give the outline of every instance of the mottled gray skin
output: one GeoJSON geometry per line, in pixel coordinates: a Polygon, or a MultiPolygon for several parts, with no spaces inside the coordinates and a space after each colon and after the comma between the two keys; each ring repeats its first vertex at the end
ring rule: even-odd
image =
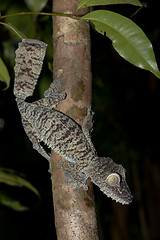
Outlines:
{"type": "Polygon", "coordinates": [[[88,108],[88,112],[83,124],[82,128],[72,119],[66,115],[53,109],[58,103],[66,98],[66,93],[59,93],[59,88],[62,84],[60,80],[55,80],[44,94],[45,98],[44,98],[32,103],[26,103],[25,98],[32,95],[40,73],[46,49],[46,44],[37,40],[25,39],[18,45],[20,46],[16,52],[15,79],[14,92],[20,113],[21,113],[22,121],[25,131],[32,143],[34,148],[43,156],[50,161],[50,155],[48,155],[39,142],[44,142],[47,146],[56,152],[67,161],[62,162],[60,167],[64,169],[66,179],[65,184],[75,184],[75,192],[77,192],[82,185],[85,190],[87,190],[86,180],[90,178],[92,182],[98,186],[103,193],[120,203],[125,204],[129,204],[132,200],[132,196],[126,182],[124,168],[120,165],[114,163],[112,159],[103,157],[104,158],[98,157],[91,141],[89,133],[92,127],[92,112],[90,107],[88,108]]]}
{"type": "Polygon", "coordinates": [[[36,85],[38,80],[39,75],[42,67],[47,45],[43,42],[37,40],[31,39],[24,39],[19,43],[19,47],[16,51],[16,64],[14,68],[15,72],[15,80],[16,78],[14,85],[14,95],[18,98],[22,99],[26,99],[28,96],[32,96],[36,85]]]}

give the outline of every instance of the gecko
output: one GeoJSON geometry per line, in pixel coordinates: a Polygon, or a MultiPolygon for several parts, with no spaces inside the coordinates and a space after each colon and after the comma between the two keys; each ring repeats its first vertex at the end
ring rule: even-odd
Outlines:
{"type": "Polygon", "coordinates": [[[40,74],[46,51],[47,44],[41,41],[34,39],[23,39],[16,51],[15,68],[14,93],[19,111],[21,115],[22,123],[25,131],[32,144],[34,149],[38,151],[41,155],[49,161],[51,161],[51,155],[46,152],[41,144],[43,142],[47,147],[52,149],[56,152],[65,160],[60,163],[60,168],[62,168],[64,172],[66,185],[74,185],[75,187],[74,192],[77,193],[82,186],[85,190],[89,190],[86,182],[89,177],[93,183],[98,186],[103,193],[117,202],[124,204],[129,204],[132,200],[132,195],[126,181],[126,175],[125,170],[122,165],[115,163],[110,157],[98,157],[97,153],[91,140],[90,133],[92,129],[93,123],[92,124],[93,113],[90,105],[88,108],[87,114],[83,122],[82,127],[71,118],[65,114],[54,109],[60,102],[66,99],[66,93],[62,93],[60,90],[63,84],[63,82],[59,79],[55,79],[44,93],[44,98],[31,103],[26,101],[27,97],[32,96],[40,74]]]}

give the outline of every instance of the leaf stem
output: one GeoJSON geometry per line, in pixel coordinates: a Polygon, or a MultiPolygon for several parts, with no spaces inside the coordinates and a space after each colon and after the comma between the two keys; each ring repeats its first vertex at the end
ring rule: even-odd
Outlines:
{"type": "Polygon", "coordinates": [[[42,15],[53,16],[57,16],[68,17],[73,19],[77,19],[78,21],[79,17],[72,16],[75,14],[70,14],[56,13],[52,13],[38,12],[18,12],[20,13],[15,13],[7,15],[1,16],[0,15],[0,19],[3,19],[9,17],[21,15],[42,15]]]}
{"type": "Polygon", "coordinates": [[[78,8],[70,15],[72,16],[76,15],[75,14],[79,9],[78,8]]]}

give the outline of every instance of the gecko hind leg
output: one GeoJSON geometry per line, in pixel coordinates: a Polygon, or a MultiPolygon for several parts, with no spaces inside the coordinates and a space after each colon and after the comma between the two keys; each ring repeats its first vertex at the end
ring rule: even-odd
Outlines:
{"type": "Polygon", "coordinates": [[[33,149],[37,150],[42,156],[48,160],[49,164],[49,170],[48,170],[50,174],[52,171],[52,163],[51,154],[48,154],[40,144],[38,141],[34,141],[33,143],[33,140],[29,139],[31,140],[33,145],[33,149]]]}
{"type": "Polygon", "coordinates": [[[74,193],[78,193],[79,192],[79,188],[82,187],[85,189],[83,190],[88,190],[88,186],[86,184],[86,180],[89,178],[81,171],[80,170],[78,165],[70,162],[61,162],[58,166],[64,170],[64,175],[66,178],[64,182],[65,185],[74,185],[75,187],[73,191],[74,193]]]}
{"type": "Polygon", "coordinates": [[[55,79],[50,85],[50,86],[44,93],[45,98],[41,99],[37,101],[33,102],[33,104],[35,104],[41,107],[46,107],[50,109],[51,109],[57,106],[62,100],[66,99],[67,94],[66,93],[62,93],[63,81],[59,79],[55,79]]]}
{"type": "Polygon", "coordinates": [[[46,152],[43,148],[38,141],[34,141],[33,143],[33,140],[29,139],[32,141],[33,147],[35,150],[36,150],[44,157],[50,162],[51,158],[51,155],[46,152]]]}
{"type": "Polygon", "coordinates": [[[49,96],[42,99],[36,101],[32,103],[32,104],[42,107],[46,107],[50,109],[51,109],[57,106],[59,103],[65,99],[66,99],[66,93],[51,93],[48,95],[49,96]]]}
{"type": "Polygon", "coordinates": [[[93,126],[93,117],[94,113],[91,109],[91,106],[89,106],[87,112],[87,114],[83,122],[82,129],[83,132],[93,151],[96,153],[96,151],[92,142],[91,139],[90,133],[92,132],[93,126]]]}
{"type": "Polygon", "coordinates": [[[53,79],[55,80],[51,83],[49,89],[44,92],[44,96],[46,97],[50,96],[51,93],[62,93],[63,91],[64,82],[60,79],[59,78],[55,78],[57,79],[53,79]]]}
{"type": "Polygon", "coordinates": [[[29,139],[32,143],[34,149],[36,150],[44,157],[50,162],[51,157],[52,156],[48,154],[43,148],[40,144],[35,134],[32,130],[31,126],[28,122],[23,119],[22,120],[23,126],[26,133],[29,139]]]}

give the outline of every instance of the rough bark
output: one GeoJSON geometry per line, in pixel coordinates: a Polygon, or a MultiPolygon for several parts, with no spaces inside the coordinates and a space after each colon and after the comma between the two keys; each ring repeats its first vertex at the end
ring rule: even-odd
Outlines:
{"type": "MultiPolygon", "coordinates": [[[[53,17],[53,33],[54,55],[54,78],[59,76],[64,83],[63,91],[67,93],[67,99],[58,105],[58,109],[72,118],[81,125],[87,112],[87,108],[91,103],[91,88],[90,43],[89,24],[86,22],[63,17],[53,17]]],[[[53,197],[57,238],[59,240],[78,240],[92,240],[99,239],[98,234],[94,198],[92,185],[88,180],[89,187],[89,191],[80,190],[78,194],[73,194],[73,186],[67,186],[63,184],[64,178],[63,170],[58,168],[58,163],[62,160],[56,153],[52,152],[53,160],[52,175],[53,197]]],[[[72,13],[76,8],[77,4],[77,0],[53,0],[53,12],[66,13],[72,13]]],[[[78,14],[85,14],[87,9],[84,11],[78,14]]]]}

